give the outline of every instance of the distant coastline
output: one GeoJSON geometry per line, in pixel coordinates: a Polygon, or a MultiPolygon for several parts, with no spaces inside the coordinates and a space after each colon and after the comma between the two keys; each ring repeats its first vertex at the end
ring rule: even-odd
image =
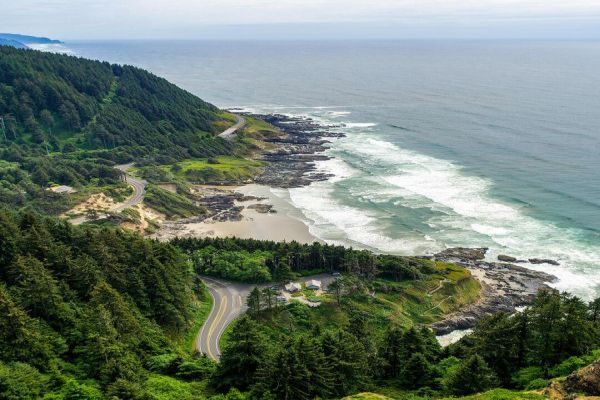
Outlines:
{"type": "Polygon", "coordinates": [[[72,54],[73,52],[65,46],[63,41],[52,39],[45,37],[41,37],[7,33],[0,33],[0,46],[9,46],[21,49],[33,49],[35,50],[51,52],[67,54],[72,54]]]}

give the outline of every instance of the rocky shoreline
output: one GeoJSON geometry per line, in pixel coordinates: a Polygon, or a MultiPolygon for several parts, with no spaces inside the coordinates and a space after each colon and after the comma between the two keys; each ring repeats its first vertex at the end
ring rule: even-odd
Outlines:
{"type": "MultiPolygon", "coordinates": [[[[477,302],[458,311],[431,326],[437,334],[442,335],[458,330],[470,329],[484,316],[498,312],[514,313],[519,307],[528,306],[539,289],[549,288],[548,283],[555,281],[555,277],[546,273],[528,269],[515,263],[547,264],[558,265],[554,260],[534,258],[527,260],[521,260],[508,255],[499,255],[497,262],[485,261],[487,248],[449,248],[428,258],[456,263],[467,268],[482,285],[481,297],[477,302]]],[[[259,157],[266,165],[262,173],[254,179],[254,183],[270,187],[283,188],[292,188],[306,186],[314,182],[328,180],[331,176],[317,171],[316,162],[331,159],[325,153],[331,140],[345,135],[330,128],[343,128],[343,126],[322,126],[310,118],[293,117],[277,114],[245,114],[255,118],[260,119],[278,128],[284,134],[263,139],[275,145],[275,150],[265,152],[259,157]]],[[[209,187],[203,186],[195,191],[197,203],[209,210],[206,214],[176,221],[166,221],[162,228],[165,237],[194,235],[193,230],[188,229],[189,225],[201,223],[242,222],[247,210],[263,214],[275,214],[276,210],[263,198],[247,196],[231,188],[209,187]]]]}
{"type": "Polygon", "coordinates": [[[327,149],[328,139],[344,137],[344,133],[334,132],[328,128],[336,128],[333,126],[327,127],[320,125],[310,118],[292,117],[279,114],[251,114],[252,117],[262,120],[280,129],[283,135],[278,137],[265,139],[267,141],[276,145],[276,150],[263,154],[261,159],[267,163],[263,172],[255,179],[255,183],[273,187],[290,188],[306,186],[313,182],[328,180],[332,175],[317,172],[315,162],[331,159],[323,153],[327,149]]]}
{"type": "Polygon", "coordinates": [[[554,276],[544,272],[531,270],[519,265],[505,262],[489,262],[484,260],[487,249],[483,248],[470,249],[466,248],[450,248],[434,255],[433,259],[456,263],[469,269],[474,277],[478,279],[482,286],[481,297],[477,302],[458,311],[448,316],[443,320],[432,324],[431,328],[439,335],[444,335],[456,330],[462,330],[473,328],[478,321],[485,316],[498,312],[514,313],[518,308],[530,304],[539,289],[551,289],[547,284],[558,280],[554,276]]]}

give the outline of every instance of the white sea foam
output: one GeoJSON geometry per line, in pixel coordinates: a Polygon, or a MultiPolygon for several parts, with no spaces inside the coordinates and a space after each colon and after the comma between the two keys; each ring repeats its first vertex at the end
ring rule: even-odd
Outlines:
{"type": "Polygon", "coordinates": [[[344,127],[353,129],[354,128],[370,128],[374,127],[378,125],[377,123],[355,123],[350,122],[346,123],[343,123],[344,127]]]}
{"type": "Polygon", "coordinates": [[[450,162],[403,149],[391,143],[362,136],[349,141],[351,146],[362,143],[354,148],[354,152],[387,165],[388,174],[381,177],[387,183],[404,191],[408,191],[422,199],[420,205],[439,211],[444,211],[444,217],[432,218],[432,225],[441,231],[448,230],[454,237],[448,238],[438,234],[437,241],[443,239],[446,245],[480,245],[482,237],[491,241],[490,257],[494,257],[503,251],[522,258],[539,257],[556,259],[561,263],[560,267],[546,265],[533,267],[552,273],[561,279],[556,285],[558,289],[573,291],[588,298],[594,295],[600,284],[600,271],[596,268],[600,263],[600,246],[580,242],[580,232],[558,227],[551,223],[530,217],[516,206],[504,203],[492,197],[489,193],[491,182],[483,178],[465,175],[461,168],[450,162]]]}
{"type": "MultiPolygon", "coordinates": [[[[545,271],[560,278],[554,285],[559,289],[570,291],[588,299],[600,292],[600,244],[583,243],[579,231],[559,227],[551,223],[533,218],[516,205],[500,201],[491,195],[492,182],[483,178],[466,174],[461,167],[451,162],[408,150],[386,141],[375,139],[373,133],[366,133],[377,124],[345,123],[346,128],[353,128],[344,139],[334,142],[330,151],[337,158],[317,163],[318,171],[335,175],[328,181],[314,183],[307,187],[289,189],[285,199],[299,209],[312,234],[330,243],[360,246],[386,252],[409,254],[432,253],[448,246],[490,246],[489,260],[503,253],[522,258],[551,258],[559,261],[561,266],[525,264],[530,268],[545,271]],[[403,219],[393,205],[399,210],[430,210],[420,222],[429,229],[420,233],[417,229],[394,226],[389,218],[403,219]]],[[[327,112],[312,109],[308,116],[324,124],[336,124],[334,116],[327,112]]],[[[292,116],[303,116],[294,112],[292,116]]]]}
{"type": "Polygon", "coordinates": [[[318,167],[321,171],[336,175],[328,181],[315,183],[307,187],[289,189],[289,197],[293,205],[301,210],[312,234],[327,242],[339,244],[355,244],[383,251],[396,252],[401,248],[405,253],[422,253],[425,248],[423,240],[415,238],[409,234],[393,238],[382,232],[377,213],[371,212],[367,209],[346,205],[336,199],[333,184],[355,176],[361,172],[351,167],[338,157],[318,163],[318,167]]]}

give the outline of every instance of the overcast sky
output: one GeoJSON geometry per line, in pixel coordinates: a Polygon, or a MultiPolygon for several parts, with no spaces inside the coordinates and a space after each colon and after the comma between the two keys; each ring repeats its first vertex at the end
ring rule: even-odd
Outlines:
{"type": "Polygon", "coordinates": [[[61,39],[176,38],[287,38],[342,37],[439,38],[447,37],[482,38],[522,37],[545,38],[600,38],[600,0],[336,0],[0,0],[0,31],[48,36],[61,39]]]}

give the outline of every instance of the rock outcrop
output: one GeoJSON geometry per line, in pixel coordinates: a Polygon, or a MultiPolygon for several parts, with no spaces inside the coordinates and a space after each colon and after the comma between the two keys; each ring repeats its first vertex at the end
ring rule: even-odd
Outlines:
{"type": "Polygon", "coordinates": [[[517,258],[511,256],[505,255],[498,255],[497,258],[498,260],[503,262],[507,262],[511,263],[512,262],[516,262],[518,261],[517,258]]]}
{"type": "Polygon", "coordinates": [[[440,259],[455,259],[459,261],[475,261],[484,259],[488,248],[470,248],[457,247],[446,249],[434,255],[435,258],[440,259]]]}
{"type": "Polygon", "coordinates": [[[481,282],[482,290],[479,301],[452,314],[443,320],[430,325],[437,334],[446,334],[456,330],[461,330],[471,328],[484,316],[499,312],[513,313],[519,307],[529,304],[540,289],[551,289],[546,283],[555,281],[556,277],[540,271],[536,271],[514,264],[503,262],[491,262],[483,261],[487,248],[451,248],[438,253],[433,256],[434,259],[456,263],[465,267],[481,282]]]}
{"type": "Polygon", "coordinates": [[[276,145],[276,150],[267,153],[262,156],[262,160],[268,162],[263,171],[256,179],[256,183],[276,187],[289,188],[306,186],[313,182],[327,180],[331,175],[317,171],[316,162],[330,159],[323,152],[327,150],[328,138],[344,137],[342,133],[331,131],[331,126],[325,127],[308,118],[289,117],[282,115],[274,114],[272,115],[251,115],[255,118],[261,119],[279,128],[285,134],[282,136],[264,139],[276,145]]]}
{"type": "Polygon", "coordinates": [[[552,265],[560,265],[558,261],[550,259],[530,258],[528,261],[532,264],[544,264],[544,263],[552,265]]]}
{"type": "Polygon", "coordinates": [[[600,359],[590,365],[579,370],[573,373],[563,380],[552,381],[544,391],[544,393],[549,399],[554,400],[579,399],[590,398],[585,396],[600,396],[600,359]]]}

